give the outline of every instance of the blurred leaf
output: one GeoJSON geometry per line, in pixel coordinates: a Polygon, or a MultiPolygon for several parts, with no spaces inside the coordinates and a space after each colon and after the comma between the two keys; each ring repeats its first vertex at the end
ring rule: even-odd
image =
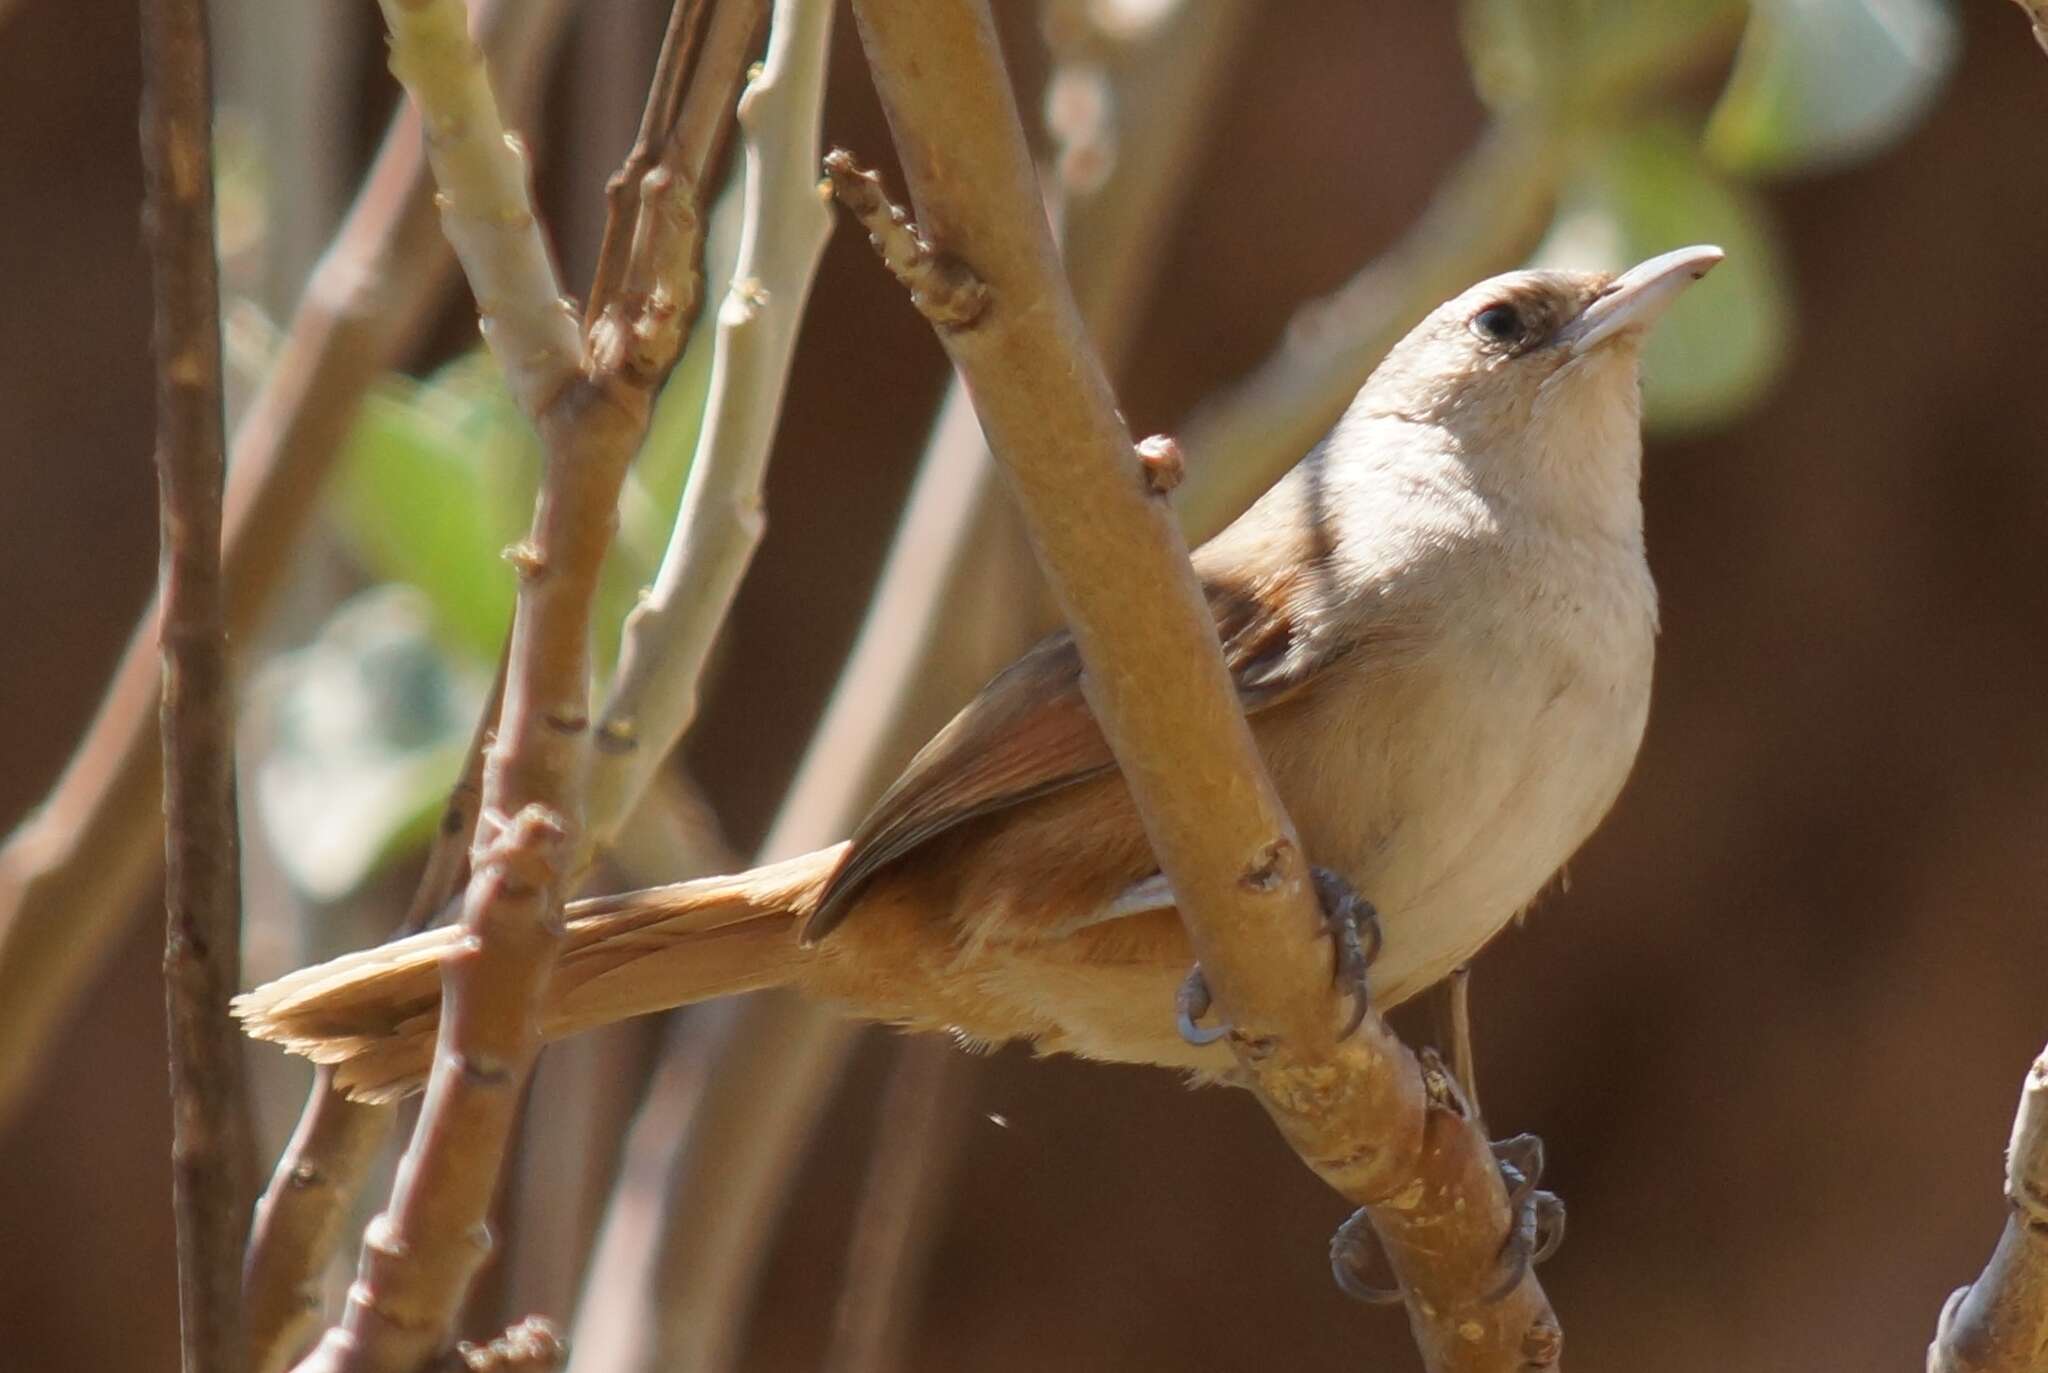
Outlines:
{"type": "Polygon", "coordinates": [[[512,429],[517,420],[488,366],[467,358],[445,368],[429,383],[392,380],[365,401],[331,492],[331,510],[348,545],[374,576],[418,587],[450,642],[478,659],[493,660],[511,609],[515,585],[500,553],[521,531],[537,465],[531,440],[512,429]]]}
{"type": "Polygon", "coordinates": [[[1757,0],[1732,74],[1706,130],[1707,151],[1725,167],[1748,173],[1771,173],[1838,163],[1869,155],[1904,134],[1924,114],[1953,67],[1959,43],[1956,20],[1946,0],[1757,0]]]}
{"type": "Polygon", "coordinates": [[[1644,354],[1645,422],[1666,431],[1704,427],[1730,420],[1762,396],[1786,355],[1791,315],[1784,268],[1773,225],[1755,198],[1720,178],[1705,164],[1694,142],[1674,126],[1654,125],[1616,134],[1587,148],[1583,164],[1566,185],[1552,229],[1534,257],[1539,265],[1617,270],[1664,251],[1694,243],[1715,243],[1727,250],[1727,260],[1699,285],[1683,295],[1654,332],[1644,354]]]}
{"type": "Polygon", "coordinates": [[[389,858],[418,846],[429,836],[462,761],[485,692],[480,673],[458,669],[436,644],[429,609],[419,592],[388,585],[361,594],[339,609],[309,646],[272,662],[256,687],[256,711],[270,737],[257,756],[253,780],[257,816],[287,878],[314,900],[331,901],[349,893],[389,858]]]}
{"type": "Polygon", "coordinates": [[[1581,112],[1609,107],[1701,57],[1707,50],[1733,41],[1745,9],[1744,0],[1464,0],[1460,30],[1480,98],[1496,110],[1540,107],[1581,112]]]}

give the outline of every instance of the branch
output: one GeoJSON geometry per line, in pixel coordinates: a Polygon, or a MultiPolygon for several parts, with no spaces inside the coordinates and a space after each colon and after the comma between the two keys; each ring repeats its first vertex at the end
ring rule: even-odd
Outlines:
{"type": "MultiPolygon", "coordinates": [[[[605,1260],[594,1271],[579,1324],[578,1369],[731,1368],[755,1301],[761,1259],[802,1157],[860,1031],[828,1008],[789,997],[763,997],[726,1033],[720,1062],[748,1066],[690,1078],[701,1115],[731,1124],[668,1133],[678,1157],[659,1202],[621,1187],[607,1220],[605,1260]],[[598,1343],[609,1329],[654,1336],[615,1357],[598,1343]],[[635,1228],[646,1206],[659,1206],[657,1234],[635,1228]],[[735,1247],[714,1248],[712,1236],[736,1236],[735,1247]]],[[[761,852],[770,859],[814,848],[845,834],[920,745],[1039,629],[1042,598],[1011,507],[998,495],[973,411],[956,377],[943,404],[858,638],[761,852]]],[[[1246,0],[1185,2],[1142,41],[1099,44],[1087,61],[1115,81],[1114,122],[1091,131],[1092,161],[1109,166],[1109,176],[1087,187],[1068,187],[1062,209],[1084,317],[1111,357],[1126,355],[1162,262],[1156,243],[1192,184],[1176,173],[1203,134],[1213,92],[1257,8],[1246,0]]],[[[634,1133],[661,1128],[644,1119],[634,1133]]]]}
{"type": "Polygon", "coordinates": [[[1388,350],[1431,309],[1473,282],[1522,262],[1546,228],[1562,167],[1560,138],[1545,125],[1533,119],[1492,125],[1401,239],[1332,294],[1299,310],[1276,351],[1226,394],[1197,408],[1185,424],[1181,439],[1192,458],[1194,478],[1176,502],[1191,537],[1203,538],[1222,528],[1325,434],[1388,350]]]}
{"type": "Polygon", "coordinates": [[[690,200],[726,120],[698,112],[731,101],[758,16],[758,0],[727,0],[715,17],[673,137],[688,144],[680,158],[667,148],[652,178],[680,169],[691,178],[658,195],[643,182],[641,217],[623,274],[622,301],[603,313],[586,348],[562,303],[525,192],[523,163],[513,158],[456,0],[382,0],[394,46],[393,65],[428,125],[430,156],[446,197],[444,219],[486,317],[486,336],[522,400],[535,413],[546,461],[529,538],[507,553],[519,575],[503,706],[484,772],[480,840],[464,904],[462,952],[446,962],[435,1060],[413,1140],[399,1166],[390,1204],[370,1228],[345,1310],[301,1369],[323,1373],[415,1373],[438,1348],[489,1245],[486,1221],[524,1081],[539,1047],[539,1008],[560,947],[562,895],[581,851],[590,747],[588,686],[591,609],[625,474],[645,435],[654,394],[668,374],[690,320],[683,282],[694,279],[694,240],[674,230],[698,213],[690,200]]]}
{"type": "Polygon", "coordinates": [[[2048,0],[2014,0],[2031,21],[2035,38],[2044,51],[2048,53],[2048,0]]]}
{"type": "Polygon", "coordinates": [[[944,1038],[924,1036],[902,1040],[879,1109],[875,1143],[848,1250],[831,1345],[823,1365],[827,1373],[885,1373],[903,1367],[925,1265],[958,1160],[958,1147],[965,1130],[970,1060],[944,1038]]]}
{"type": "Polygon", "coordinates": [[[165,974],[173,1119],[173,1186],[183,1367],[191,1373],[237,1373],[243,1353],[238,1273],[252,1149],[239,1039],[227,1006],[239,983],[240,900],[231,689],[228,672],[221,543],[225,457],[218,273],[214,238],[211,81],[204,0],[145,0],[141,8],[143,86],[141,129],[147,235],[152,263],[161,552],[162,737],[167,860],[165,974]]]}
{"type": "Polygon", "coordinates": [[[833,226],[832,215],[815,195],[818,136],[834,6],[831,0],[778,0],[765,62],[739,103],[738,118],[745,137],[746,197],[742,235],[730,290],[721,309],[705,414],[676,524],[653,586],[623,626],[618,670],[601,713],[591,791],[591,830],[594,845],[605,848],[695,716],[703,670],[763,533],[763,483],[810,287],[833,226]]]}
{"type": "Polygon", "coordinates": [[[2048,1357],[2048,1048],[2033,1062],[2023,1089],[2007,1154],[2006,1195],[2011,1213],[1992,1256],[1977,1281],[1953,1293],[1944,1306],[1927,1358],[1927,1373],[2021,1373],[2040,1368],[2048,1357]]]}
{"type": "Polygon", "coordinates": [[[1333,1186],[1369,1209],[1410,1300],[1411,1324],[1431,1368],[1510,1368],[1556,1361],[1556,1320],[1531,1272],[1498,1301],[1482,1300],[1511,1221],[1505,1189],[1487,1143],[1455,1106],[1455,1092],[1431,1093],[1421,1066],[1375,1014],[1351,1039],[1337,1039],[1345,1014],[1332,987],[1304,859],[1238,707],[1176,525],[1149,488],[1059,271],[986,3],[931,7],[908,0],[855,0],[854,10],[921,220],[933,241],[965,262],[990,286],[990,308],[972,327],[937,330],[968,386],[1082,655],[1088,700],[1131,790],[1209,980],[1235,1029],[1231,1039],[1243,1072],[1293,1148],[1333,1186]],[[974,166],[972,180],[941,174],[946,167],[974,166]]]}
{"type": "MultiPolygon", "coordinates": [[[[334,1086],[332,1068],[320,1067],[298,1123],[258,1204],[243,1268],[244,1317],[251,1373],[275,1373],[301,1351],[320,1315],[322,1278],[342,1239],[348,1211],[395,1121],[396,1108],[352,1101],[334,1086]]],[[[421,931],[462,888],[468,877],[469,851],[479,816],[484,759],[500,710],[507,664],[502,658],[412,899],[392,938],[421,931]]]]}
{"type": "Polygon", "coordinates": [[[486,75],[482,54],[470,39],[466,7],[457,0],[379,0],[390,35],[391,69],[408,91],[422,119],[427,153],[437,188],[442,227],[476,299],[481,333],[505,374],[512,395],[529,416],[537,416],[574,375],[580,350],[579,326],[565,299],[530,201],[524,146],[504,125],[486,75]]]}
{"type": "MultiPolygon", "coordinates": [[[[315,509],[325,476],[349,432],[363,394],[433,322],[454,265],[437,227],[415,114],[407,109],[393,122],[363,190],[311,278],[279,355],[236,432],[228,473],[224,542],[230,641],[247,638],[259,624],[315,509]]],[[[162,854],[161,756],[154,718],[158,689],[155,606],[144,613],[86,735],[47,801],[9,836],[0,854],[0,1122],[17,1103],[47,1056],[47,1042],[133,914],[162,854]]],[[[530,98],[567,8],[564,0],[486,5],[491,43],[509,99],[523,105],[530,98]]]]}

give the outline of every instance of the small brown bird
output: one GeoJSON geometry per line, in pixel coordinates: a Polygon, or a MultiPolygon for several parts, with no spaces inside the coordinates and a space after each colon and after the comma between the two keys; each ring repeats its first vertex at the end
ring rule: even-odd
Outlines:
{"type": "MultiPolygon", "coordinates": [[[[1253,507],[1194,556],[1245,711],[1309,857],[1375,903],[1384,940],[1366,981],[1379,1006],[1406,1000],[1468,960],[1534,898],[1608,811],[1633,764],[1647,715],[1657,611],[1641,530],[1638,356],[1649,325],[1723,254],[1704,245],[1663,254],[1621,275],[1526,270],[1488,280],[1436,310],[1390,353],[1329,436],[1253,507]]],[[[921,751],[848,842],[753,871],[576,903],[544,1020],[549,1038],[711,997],[785,984],[872,1019],[950,1031],[975,1044],[1027,1039],[1040,1049],[1219,1073],[1231,1065],[1227,1048],[1181,1032],[1173,1008],[1192,953],[1130,797],[1082,697],[1078,654],[1064,633],[1045,640],[1000,675],[921,751]]],[[[462,936],[440,928],[289,975],[237,1000],[248,1032],[328,1064],[354,1096],[387,1100],[418,1087],[430,1062],[439,1004],[439,963],[462,936]]]]}

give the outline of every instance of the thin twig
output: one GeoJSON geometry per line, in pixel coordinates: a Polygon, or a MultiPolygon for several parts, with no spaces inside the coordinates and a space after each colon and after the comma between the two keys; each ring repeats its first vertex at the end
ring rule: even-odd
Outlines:
{"type": "Polygon", "coordinates": [[[502,368],[512,394],[528,416],[537,416],[576,373],[580,347],[578,323],[566,301],[531,203],[524,146],[505,127],[487,77],[482,54],[470,38],[467,8],[454,0],[380,0],[391,42],[391,66],[420,112],[444,232],[476,297],[481,333],[502,368]]]}
{"type": "MultiPolygon", "coordinates": [[[[436,1056],[413,1141],[401,1162],[389,1206],[371,1226],[343,1316],[301,1368],[326,1373],[414,1373],[439,1346],[489,1244],[485,1223],[524,1082],[539,1045],[539,1007],[560,946],[562,895],[580,854],[590,746],[588,679],[592,604],[627,468],[644,438],[654,394],[670,370],[689,320],[682,280],[695,274],[694,241],[671,230],[697,207],[670,202],[652,230],[636,233],[621,279],[630,298],[605,312],[587,357],[561,301],[526,195],[523,161],[506,138],[456,0],[382,0],[393,41],[393,66],[425,118],[448,230],[486,316],[497,321],[486,333],[517,394],[536,416],[546,463],[529,537],[508,553],[519,575],[503,706],[483,782],[483,825],[464,904],[462,953],[446,961],[436,1056]]],[[[713,23],[675,131],[695,138],[685,170],[700,178],[726,120],[691,111],[732,100],[747,44],[719,38],[748,0],[727,0],[713,23]]]]}
{"type": "Polygon", "coordinates": [[[834,5],[831,0],[782,0],[776,6],[766,59],[739,104],[738,117],[745,138],[746,184],[742,236],[730,289],[721,308],[705,413],[678,518],[654,584],[623,626],[618,669],[600,716],[591,792],[592,842],[605,848],[653,775],[694,720],[704,666],[763,533],[763,484],[809,289],[834,222],[815,194],[816,152],[834,5]]]}
{"type": "Polygon", "coordinates": [[[828,1373],[888,1373],[903,1366],[928,1255],[944,1210],[966,1124],[970,1059],[944,1038],[927,1036],[903,1040],[881,1102],[876,1140],[847,1255],[844,1282],[835,1314],[833,1340],[823,1365],[828,1373]]]}
{"type": "Polygon", "coordinates": [[[1368,1207],[1409,1299],[1411,1325],[1430,1368],[1507,1368],[1556,1362],[1558,1325],[1531,1271],[1497,1300],[1487,1292],[1511,1219],[1499,1168],[1472,1122],[1455,1112],[1455,1093],[1432,1094],[1420,1065],[1376,1015],[1340,1042],[1345,1013],[1331,984],[1305,860],[1237,705],[1179,530],[1145,481],[1112,394],[1072,305],[1038,201],[1030,162],[986,2],[939,7],[901,0],[855,0],[854,11],[924,231],[988,282],[992,305],[974,327],[937,333],[965,378],[1079,647],[1090,708],[1110,743],[1210,981],[1231,1022],[1238,1064],[1295,1151],[1339,1191],[1368,1207]],[[971,180],[940,173],[962,165],[977,169],[971,180]]]}
{"type": "Polygon", "coordinates": [[[655,165],[678,115],[685,81],[701,32],[707,0],[677,0],[672,5],[635,141],[624,163],[606,183],[606,218],[583,323],[586,333],[613,302],[624,267],[639,204],[642,181],[655,165]]]}
{"type": "MultiPolygon", "coordinates": [[[[364,394],[432,322],[452,280],[453,260],[439,231],[415,112],[407,107],[388,131],[364,188],[311,278],[276,360],[235,434],[227,482],[224,546],[231,644],[254,631],[284,576],[364,394]]],[[[49,1061],[48,1040],[131,918],[162,854],[161,756],[154,716],[159,689],[155,606],[145,611],[86,735],[48,798],[0,847],[0,1122],[17,1105],[38,1068],[49,1061]]],[[[481,15],[508,102],[528,103],[568,7],[564,0],[521,0],[512,4],[489,3],[481,15]]]]}
{"type": "Polygon", "coordinates": [[[141,119],[147,235],[152,262],[161,551],[162,735],[166,837],[166,937],[164,961],[173,1112],[173,1207],[176,1221],[182,1362],[186,1373],[235,1373],[243,1367],[239,1264],[253,1152],[238,1035],[227,1009],[239,981],[240,900],[232,709],[221,558],[225,452],[218,272],[213,216],[212,99],[207,17],[203,0],[145,0],[140,12],[144,82],[141,119]]]}
{"type": "Polygon", "coordinates": [[[2048,1364],[2048,1048],[2032,1064],[2023,1089],[2006,1158],[2006,1196],[2011,1211],[1994,1252],[1977,1281],[1953,1293],[1944,1306],[1926,1361],[1927,1373],[2029,1373],[2048,1364]]]}
{"type": "MultiPolygon", "coordinates": [[[[245,1320],[251,1373],[270,1373],[286,1366],[313,1333],[319,1313],[322,1278],[341,1241],[347,1213],[395,1120],[395,1108],[351,1101],[335,1087],[331,1068],[321,1067],[292,1136],[257,1207],[243,1270],[245,1320]]],[[[393,933],[394,939],[422,930],[465,885],[481,799],[483,765],[502,699],[507,664],[503,656],[411,901],[393,933]]]]}

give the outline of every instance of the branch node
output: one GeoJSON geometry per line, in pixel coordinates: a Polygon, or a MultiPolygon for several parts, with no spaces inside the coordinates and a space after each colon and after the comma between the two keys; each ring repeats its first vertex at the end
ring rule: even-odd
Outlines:
{"type": "Polygon", "coordinates": [[[823,160],[832,193],[869,232],[870,242],[887,267],[910,293],[913,305],[938,329],[960,331],[978,322],[986,311],[990,296],[988,285],[962,260],[935,247],[920,231],[906,210],[889,200],[876,173],[861,167],[849,151],[835,148],[823,160]]]}
{"type": "Polygon", "coordinates": [[[1146,478],[1148,489],[1159,496],[1169,493],[1181,484],[1186,474],[1185,456],[1178,442],[1170,435],[1156,434],[1139,441],[1134,449],[1146,478]]]}

